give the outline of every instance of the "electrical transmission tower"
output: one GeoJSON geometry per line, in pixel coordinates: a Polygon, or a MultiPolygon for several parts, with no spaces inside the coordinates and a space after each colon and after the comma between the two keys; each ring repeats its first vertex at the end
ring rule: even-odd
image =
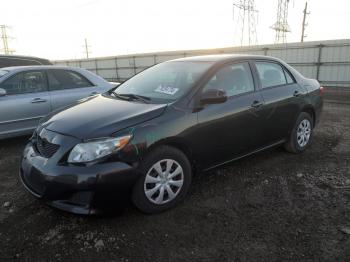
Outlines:
{"type": "Polygon", "coordinates": [[[237,33],[234,35],[240,35],[240,43],[242,47],[247,42],[249,46],[252,45],[256,45],[258,41],[257,38],[256,26],[257,20],[257,16],[258,12],[255,8],[255,4],[254,0],[241,0],[233,4],[233,17],[235,20],[235,8],[239,9],[238,10],[238,15],[237,26],[235,32],[237,33]],[[236,31],[239,30],[239,32],[236,31]]]}
{"type": "Polygon", "coordinates": [[[3,48],[1,49],[4,53],[6,55],[11,54],[16,51],[14,50],[9,48],[8,40],[11,38],[7,35],[7,28],[9,28],[5,25],[0,25],[0,29],[1,37],[3,45],[3,48]]]}
{"type": "Polygon", "coordinates": [[[290,32],[290,28],[288,24],[288,10],[289,0],[278,0],[277,19],[276,23],[271,27],[272,29],[276,31],[275,39],[275,43],[286,43],[286,32],[290,32]]]}

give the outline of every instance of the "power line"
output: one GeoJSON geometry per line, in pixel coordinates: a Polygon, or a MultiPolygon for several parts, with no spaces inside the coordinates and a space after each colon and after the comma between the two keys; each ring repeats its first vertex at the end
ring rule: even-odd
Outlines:
{"type": "Polygon", "coordinates": [[[5,55],[13,54],[16,51],[12,49],[10,49],[9,44],[9,39],[12,38],[7,35],[7,30],[9,27],[5,25],[0,25],[1,39],[2,39],[3,47],[1,50],[3,51],[5,55]]]}
{"type": "Polygon", "coordinates": [[[237,23],[236,31],[239,30],[240,38],[240,42],[241,46],[246,42],[248,42],[248,45],[253,45],[257,44],[258,40],[257,41],[256,23],[258,11],[255,8],[255,1],[253,0],[240,0],[240,1],[233,4],[233,17],[235,20],[235,9],[236,7],[239,11],[237,23]]]}
{"type": "Polygon", "coordinates": [[[277,20],[274,25],[273,24],[271,28],[276,31],[275,38],[275,43],[286,43],[286,33],[291,31],[287,21],[288,19],[288,10],[289,0],[278,0],[277,16],[277,20]]]}
{"type": "Polygon", "coordinates": [[[305,7],[303,11],[303,18],[302,27],[301,42],[304,42],[304,38],[308,36],[305,33],[305,29],[308,24],[306,21],[307,15],[308,15],[311,13],[307,11],[308,4],[306,0],[305,5],[305,7]]]}

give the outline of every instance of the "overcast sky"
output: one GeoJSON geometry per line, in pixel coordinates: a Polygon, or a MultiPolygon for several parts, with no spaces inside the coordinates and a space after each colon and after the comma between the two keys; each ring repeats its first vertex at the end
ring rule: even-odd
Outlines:
{"type": "MultiPolygon", "coordinates": [[[[60,0],[0,0],[0,24],[5,24],[11,26],[8,34],[16,38],[10,41],[10,47],[16,49],[16,54],[31,55],[53,59],[78,58],[84,57],[84,38],[88,39],[93,57],[169,50],[211,48],[232,46],[240,43],[236,27],[237,23],[233,19],[233,0],[60,0]]],[[[350,15],[350,0],[308,0],[311,13],[308,17],[307,37],[306,41],[317,40],[350,38],[350,31],[348,27],[350,15]]],[[[259,44],[273,43],[275,32],[269,27],[276,21],[276,12],[278,0],[255,0],[256,7],[259,11],[257,30],[259,44]]],[[[302,17],[305,0],[291,0],[289,6],[289,22],[292,32],[287,35],[288,42],[300,41],[302,17]]]]}

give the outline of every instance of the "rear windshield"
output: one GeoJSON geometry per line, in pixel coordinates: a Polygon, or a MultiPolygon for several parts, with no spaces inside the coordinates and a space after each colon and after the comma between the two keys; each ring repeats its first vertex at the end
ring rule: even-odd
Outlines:
{"type": "Polygon", "coordinates": [[[0,70],[0,78],[8,73],[10,72],[6,70],[0,70]]]}

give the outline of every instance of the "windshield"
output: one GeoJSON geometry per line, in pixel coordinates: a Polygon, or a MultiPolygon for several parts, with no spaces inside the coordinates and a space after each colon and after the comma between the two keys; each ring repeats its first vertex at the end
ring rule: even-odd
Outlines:
{"type": "Polygon", "coordinates": [[[10,72],[6,70],[0,70],[0,78],[8,73],[10,72]]]}
{"type": "Polygon", "coordinates": [[[214,63],[210,62],[167,62],[156,65],[138,74],[116,88],[114,92],[116,96],[120,95],[121,96],[136,97],[138,96],[147,99],[152,102],[166,103],[175,101],[189,91],[193,85],[210,67],[214,63]]]}

